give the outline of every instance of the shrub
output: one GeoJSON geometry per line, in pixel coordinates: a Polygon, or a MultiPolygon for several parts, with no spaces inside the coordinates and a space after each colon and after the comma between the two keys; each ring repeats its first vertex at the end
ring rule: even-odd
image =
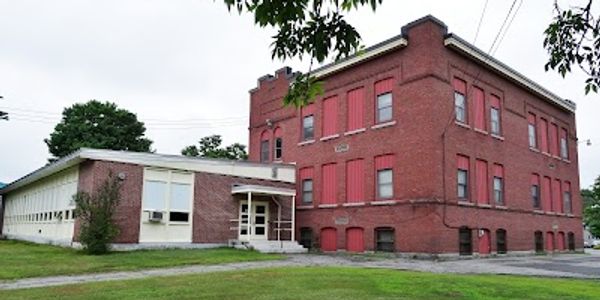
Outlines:
{"type": "Polygon", "coordinates": [[[106,180],[90,194],[86,192],[79,192],[73,197],[76,204],[76,213],[77,217],[80,221],[80,228],[79,239],[86,253],[94,255],[104,254],[110,252],[110,244],[119,232],[118,228],[113,219],[113,215],[120,200],[120,190],[121,184],[119,178],[110,172],[106,180]]]}
{"type": "Polygon", "coordinates": [[[595,245],[593,248],[593,249],[598,250],[600,250],[600,245],[595,245]]]}

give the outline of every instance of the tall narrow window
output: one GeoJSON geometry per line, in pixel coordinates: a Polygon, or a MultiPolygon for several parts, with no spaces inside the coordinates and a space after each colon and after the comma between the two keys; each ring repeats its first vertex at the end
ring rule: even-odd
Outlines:
{"type": "Polygon", "coordinates": [[[506,254],[507,252],[506,232],[506,230],[504,229],[497,229],[496,232],[496,250],[498,254],[506,254]]]}
{"type": "Polygon", "coordinates": [[[564,183],[563,194],[563,212],[569,214],[573,213],[572,212],[572,208],[571,189],[571,185],[569,181],[565,181],[564,183]]]}
{"type": "Polygon", "coordinates": [[[377,198],[382,199],[389,198],[393,198],[393,155],[383,155],[375,158],[376,171],[377,175],[376,181],[377,193],[377,198]]]}
{"type": "Polygon", "coordinates": [[[567,138],[568,134],[567,130],[563,128],[562,130],[561,128],[560,143],[560,152],[561,158],[565,159],[569,159],[568,142],[567,138]]]}
{"type": "Polygon", "coordinates": [[[532,148],[538,148],[537,141],[536,122],[536,118],[535,114],[529,113],[528,116],[528,133],[529,147],[532,148]]]}
{"type": "Polygon", "coordinates": [[[315,135],[314,134],[314,116],[315,106],[314,104],[310,104],[302,108],[302,139],[303,141],[314,140],[315,135]]]}
{"type": "Polygon", "coordinates": [[[531,181],[531,193],[532,205],[534,209],[541,209],[540,192],[540,182],[539,175],[535,174],[532,174],[531,181]]]}
{"type": "Polygon", "coordinates": [[[479,204],[489,204],[488,181],[488,167],[487,162],[483,160],[477,159],[475,168],[476,184],[476,202],[479,204]]]}
{"type": "Polygon", "coordinates": [[[549,136],[550,146],[550,153],[554,156],[559,156],[559,150],[558,127],[556,124],[552,123],[550,126],[549,132],[550,138],[549,136]]]}
{"type": "Polygon", "coordinates": [[[347,162],[346,167],[346,194],[347,202],[352,203],[361,202],[365,200],[364,193],[364,182],[365,184],[364,175],[365,177],[364,168],[364,159],[355,159],[347,162]]]}
{"type": "Polygon", "coordinates": [[[392,88],[393,80],[390,78],[375,83],[376,105],[376,122],[381,123],[391,121],[393,117],[393,106],[392,88]]]}
{"type": "Polygon", "coordinates": [[[302,204],[306,205],[313,203],[313,170],[312,166],[307,168],[303,168],[299,170],[300,185],[301,199],[302,204]]]}
{"type": "Polygon", "coordinates": [[[331,136],[337,133],[337,120],[338,114],[337,110],[338,104],[337,96],[333,96],[327,98],[323,100],[323,123],[322,121],[323,131],[322,136],[324,137],[331,136]]]}
{"type": "Polygon", "coordinates": [[[501,121],[501,108],[500,99],[496,96],[492,95],[490,103],[491,104],[490,111],[490,130],[492,134],[499,136],[502,134],[501,121]]]}
{"type": "Polygon", "coordinates": [[[274,144],[273,159],[277,161],[278,161],[282,160],[283,148],[283,136],[281,128],[280,129],[279,127],[275,129],[274,134],[274,144]]]}
{"type": "Polygon", "coordinates": [[[347,99],[348,97],[348,106],[347,127],[347,131],[352,131],[364,128],[364,93],[365,95],[364,88],[361,87],[348,92],[347,99]]]}
{"type": "Polygon", "coordinates": [[[468,181],[469,173],[468,175],[469,167],[469,157],[459,155],[457,158],[457,196],[460,201],[468,201],[468,181]]]}
{"type": "Polygon", "coordinates": [[[462,255],[472,255],[472,231],[470,228],[466,227],[461,227],[459,230],[459,254],[462,255]]]}
{"type": "Polygon", "coordinates": [[[568,250],[571,251],[575,251],[576,247],[575,246],[575,236],[573,232],[568,232],[567,236],[568,250]]]}
{"type": "Polygon", "coordinates": [[[466,82],[459,79],[454,79],[454,95],[455,113],[455,117],[456,121],[467,124],[467,119],[466,86],[466,82]]]}
{"type": "Polygon", "coordinates": [[[537,231],[534,233],[534,237],[535,251],[538,253],[543,253],[544,251],[544,245],[543,234],[541,231],[537,231]]]}
{"type": "Polygon", "coordinates": [[[261,162],[265,162],[269,161],[269,140],[265,140],[261,141],[261,151],[260,160],[261,162]]]}
{"type": "Polygon", "coordinates": [[[486,130],[485,125],[485,99],[484,92],[481,88],[473,87],[473,96],[474,94],[473,101],[474,123],[474,128],[484,131],[486,130]]]}
{"type": "Polygon", "coordinates": [[[562,192],[561,180],[556,178],[552,184],[552,190],[553,206],[553,210],[551,211],[558,212],[562,212],[563,208],[563,204],[561,200],[562,192]]]}
{"type": "Polygon", "coordinates": [[[329,164],[326,164],[321,167],[322,172],[322,193],[321,204],[336,204],[337,200],[336,194],[338,185],[337,181],[336,170],[337,166],[334,162],[329,164]]]}
{"type": "Polygon", "coordinates": [[[541,118],[540,121],[540,137],[541,135],[540,144],[540,150],[545,153],[549,153],[548,144],[548,123],[545,119],[541,118]]]}
{"type": "Polygon", "coordinates": [[[495,163],[494,168],[493,186],[494,192],[494,196],[495,204],[500,206],[505,205],[504,196],[504,185],[503,172],[504,174],[503,166],[495,163]]]}

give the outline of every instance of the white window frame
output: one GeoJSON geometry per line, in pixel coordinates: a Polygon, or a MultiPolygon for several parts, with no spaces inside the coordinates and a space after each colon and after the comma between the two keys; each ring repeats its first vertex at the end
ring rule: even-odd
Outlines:
{"type": "Polygon", "coordinates": [[[391,91],[377,95],[376,104],[376,118],[377,118],[376,122],[379,123],[383,123],[388,122],[393,120],[393,95],[391,91]],[[380,105],[380,101],[386,100],[383,98],[389,96],[390,101],[389,105],[381,107],[380,105]],[[382,112],[385,110],[389,110],[389,118],[382,118],[382,112]]]}
{"type": "Polygon", "coordinates": [[[504,197],[504,181],[502,177],[493,176],[493,187],[495,204],[498,205],[503,205],[505,204],[504,197]]]}
{"type": "Polygon", "coordinates": [[[376,178],[377,182],[376,186],[377,188],[377,198],[380,199],[389,199],[394,197],[393,184],[393,169],[391,168],[383,168],[385,169],[381,169],[377,170],[376,178]],[[391,181],[383,183],[381,181],[380,174],[385,173],[389,172],[391,181]],[[387,195],[382,195],[382,187],[384,187],[385,186],[389,186],[390,188],[391,194],[387,195]]]}
{"type": "Polygon", "coordinates": [[[302,204],[312,204],[314,201],[314,182],[312,178],[304,178],[306,179],[302,179],[301,185],[302,196],[301,200],[302,204]],[[310,190],[308,190],[307,191],[305,183],[310,182],[310,190]],[[310,195],[310,201],[306,201],[307,199],[306,195],[310,195]]]}
{"type": "Polygon", "coordinates": [[[163,213],[163,218],[161,224],[175,225],[180,224],[185,225],[192,224],[193,213],[194,209],[194,184],[195,176],[193,172],[178,171],[178,170],[146,168],[144,172],[144,177],[142,195],[142,213],[148,216],[148,212],[154,211],[163,213]],[[163,209],[154,209],[145,207],[146,191],[146,181],[157,181],[166,183],[166,192],[163,209]],[[177,209],[171,209],[172,184],[189,185],[189,197],[188,208],[187,210],[177,209]],[[188,221],[170,221],[170,212],[177,213],[188,213],[188,221]]]}
{"type": "Polygon", "coordinates": [[[501,114],[500,109],[495,107],[491,107],[490,110],[490,131],[492,134],[500,136],[502,134],[501,119],[501,114]]]}
{"type": "Polygon", "coordinates": [[[566,159],[570,158],[569,157],[568,145],[567,140],[566,138],[561,137],[560,140],[560,150],[561,158],[566,159]]]}
{"type": "Polygon", "coordinates": [[[302,139],[303,141],[314,140],[315,136],[315,132],[314,131],[315,127],[314,125],[315,121],[313,113],[309,115],[307,115],[302,118],[302,139]],[[311,122],[310,126],[307,126],[307,120],[309,120],[310,118],[311,122]],[[307,135],[307,130],[309,130],[310,128],[310,136],[307,135]]]}
{"type": "Polygon", "coordinates": [[[467,124],[468,117],[467,114],[467,104],[466,95],[463,94],[455,90],[454,95],[455,119],[458,122],[462,123],[467,124]]]}
{"type": "Polygon", "coordinates": [[[467,201],[468,201],[469,197],[469,171],[464,169],[457,169],[457,196],[460,200],[467,201]],[[461,182],[461,174],[463,174],[464,172],[464,183],[461,182]],[[464,195],[461,195],[461,191],[464,186],[464,195]]]}
{"type": "Polygon", "coordinates": [[[529,147],[538,149],[537,148],[538,146],[537,139],[537,131],[535,123],[533,124],[532,124],[528,122],[528,133],[529,147]]]}

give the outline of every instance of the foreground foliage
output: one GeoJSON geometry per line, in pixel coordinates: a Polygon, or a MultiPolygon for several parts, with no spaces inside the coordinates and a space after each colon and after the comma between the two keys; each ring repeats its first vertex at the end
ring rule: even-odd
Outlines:
{"type": "Polygon", "coordinates": [[[46,299],[50,298],[63,299],[543,299],[575,299],[580,300],[600,298],[600,285],[595,281],[539,278],[495,275],[457,275],[407,272],[394,270],[347,268],[296,267],[294,268],[279,268],[154,278],[124,281],[107,282],[0,292],[0,299],[46,299]]]}
{"type": "Polygon", "coordinates": [[[250,261],[258,261],[278,259],[282,256],[262,254],[251,251],[238,250],[229,248],[207,249],[185,249],[149,250],[125,252],[114,252],[106,255],[96,256],[85,255],[83,252],[72,249],[14,241],[0,240],[0,280],[7,280],[23,278],[59,275],[121,271],[198,264],[203,265],[250,261]]]}

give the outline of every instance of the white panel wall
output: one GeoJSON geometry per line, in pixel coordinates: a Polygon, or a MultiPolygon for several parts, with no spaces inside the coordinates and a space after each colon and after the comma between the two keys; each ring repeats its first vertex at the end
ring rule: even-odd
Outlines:
{"type": "Polygon", "coordinates": [[[3,234],[10,238],[27,240],[37,242],[70,245],[72,240],[74,229],[74,222],[73,213],[76,206],[71,197],[77,192],[78,180],[78,167],[75,166],[44,179],[33,183],[11,192],[5,196],[5,208],[3,234]]]}
{"type": "Polygon", "coordinates": [[[191,243],[192,239],[194,175],[193,173],[174,170],[148,168],[144,170],[144,186],[142,194],[142,211],[140,223],[140,234],[139,239],[140,243],[158,243],[171,242],[191,243]],[[179,184],[189,185],[189,192],[187,196],[188,210],[179,210],[173,209],[171,201],[173,185],[179,184]],[[157,195],[156,190],[147,189],[148,182],[158,182],[164,184],[165,188],[164,195],[157,195]],[[170,220],[170,212],[188,212],[188,222],[170,220]],[[149,213],[152,211],[158,211],[163,213],[163,220],[153,222],[149,221],[149,213]],[[149,205],[161,202],[160,208],[149,205]]]}

